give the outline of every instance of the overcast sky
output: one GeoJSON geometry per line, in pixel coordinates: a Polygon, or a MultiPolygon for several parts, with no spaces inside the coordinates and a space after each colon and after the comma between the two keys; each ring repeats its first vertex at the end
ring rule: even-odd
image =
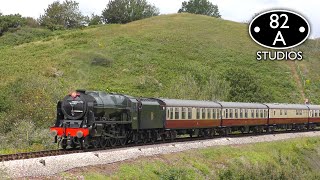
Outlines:
{"type": "MultiPolygon", "coordinates": [[[[210,0],[214,4],[218,5],[220,13],[224,19],[240,22],[248,21],[255,13],[270,9],[280,8],[293,10],[304,16],[309,22],[311,26],[311,38],[320,37],[320,0],[241,0],[210,0]]],[[[0,10],[3,14],[11,14],[18,13],[24,16],[30,16],[36,18],[38,18],[40,14],[43,14],[48,5],[56,0],[0,0],[1,3],[0,10]]],[[[100,14],[105,7],[109,0],[75,0],[79,3],[80,9],[84,14],[89,15],[93,13],[100,14]]],[[[165,14],[176,13],[181,6],[182,0],[147,0],[159,8],[161,14],[165,14]]],[[[64,0],[60,0],[61,3],[64,0]]]]}

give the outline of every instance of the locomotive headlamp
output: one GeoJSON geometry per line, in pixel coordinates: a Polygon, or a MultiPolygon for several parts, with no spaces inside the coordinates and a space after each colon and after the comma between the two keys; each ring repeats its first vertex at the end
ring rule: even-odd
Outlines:
{"type": "Polygon", "coordinates": [[[57,130],[53,130],[49,133],[53,136],[57,136],[57,132],[58,134],[57,130]]]}
{"type": "Polygon", "coordinates": [[[79,138],[83,137],[83,132],[82,131],[78,131],[76,135],[77,135],[78,139],[79,138]]]}
{"type": "Polygon", "coordinates": [[[76,97],[80,96],[80,93],[77,92],[73,92],[69,94],[71,97],[75,99],[76,97]]]}

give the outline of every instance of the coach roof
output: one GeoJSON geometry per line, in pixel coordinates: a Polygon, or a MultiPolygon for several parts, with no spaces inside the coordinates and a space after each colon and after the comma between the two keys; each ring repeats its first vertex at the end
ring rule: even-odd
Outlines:
{"type": "Polygon", "coordinates": [[[307,105],[310,109],[311,110],[320,110],[320,105],[307,105]]]}
{"type": "Polygon", "coordinates": [[[266,105],[258,103],[248,103],[232,102],[219,102],[222,106],[224,108],[236,108],[253,109],[267,109],[268,107],[266,105]]]}
{"type": "Polygon", "coordinates": [[[221,108],[221,105],[215,102],[211,101],[205,101],[193,100],[189,100],[171,99],[159,99],[161,100],[167,105],[165,106],[178,107],[196,107],[217,108],[221,108]]]}
{"type": "Polygon", "coordinates": [[[308,110],[308,107],[306,105],[302,104],[284,104],[272,103],[274,104],[270,103],[266,103],[267,106],[271,109],[299,109],[308,110]]]}

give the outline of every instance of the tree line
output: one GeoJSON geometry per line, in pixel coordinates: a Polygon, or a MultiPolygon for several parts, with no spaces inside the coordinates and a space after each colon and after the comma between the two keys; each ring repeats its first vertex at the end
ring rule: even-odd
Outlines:
{"type": "MultiPolygon", "coordinates": [[[[23,26],[38,27],[43,27],[52,30],[57,30],[68,29],[101,24],[123,24],[146,18],[159,15],[160,13],[158,8],[144,0],[113,0],[109,1],[105,8],[101,13],[101,15],[93,14],[90,17],[83,15],[79,8],[79,3],[72,0],[66,0],[61,3],[60,1],[56,1],[51,4],[45,9],[43,14],[37,19],[29,17],[23,17],[19,14],[4,15],[0,13],[0,36],[7,32],[13,32],[17,29],[23,26]]],[[[220,18],[221,16],[218,9],[218,6],[213,4],[208,0],[191,0],[182,2],[182,7],[178,10],[178,14],[184,12],[205,15],[220,18]]]]}

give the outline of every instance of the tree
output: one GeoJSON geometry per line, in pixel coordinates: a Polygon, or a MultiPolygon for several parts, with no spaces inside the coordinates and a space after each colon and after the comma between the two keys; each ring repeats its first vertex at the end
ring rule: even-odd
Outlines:
{"type": "Polygon", "coordinates": [[[25,17],[25,25],[33,28],[39,28],[40,26],[39,22],[35,19],[31,17],[25,17]]]}
{"type": "Polygon", "coordinates": [[[150,4],[145,0],[111,0],[107,5],[106,9],[102,12],[103,19],[105,23],[118,23],[122,24],[150,17],[159,15],[159,9],[154,6],[150,4]]]}
{"type": "Polygon", "coordinates": [[[10,31],[14,31],[24,25],[26,21],[20,14],[12,14],[8,15],[0,15],[0,36],[3,35],[4,32],[10,31]]]}
{"type": "Polygon", "coordinates": [[[94,14],[92,14],[90,19],[89,22],[89,26],[94,25],[102,24],[102,17],[94,14]]]}
{"type": "Polygon", "coordinates": [[[214,17],[221,18],[221,16],[219,12],[218,7],[217,5],[213,5],[210,1],[206,0],[189,0],[188,2],[186,1],[182,2],[182,6],[181,9],[179,9],[178,13],[186,12],[196,14],[200,14],[214,17]]]}
{"type": "Polygon", "coordinates": [[[225,77],[226,81],[230,82],[230,87],[228,100],[230,101],[239,102],[268,102],[272,101],[270,94],[266,92],[264,92],[257,79],[259,79],[249,72],[249,71],[241,69],[230,69],[226,72],[225,77]]]}
{"type": "Polygon", "coordinates": [[[76,2],[71,0],[65,0],[62,4],[58,1],[56,1],[49,5],[44,14],[40,16],[39,21],[41,26],[44,26],[52,30],[62,29],[75,28],[83,26],[86,23],[87,17],[82,15],[82,14],[79,9],[79,3],[76,2]]]}

